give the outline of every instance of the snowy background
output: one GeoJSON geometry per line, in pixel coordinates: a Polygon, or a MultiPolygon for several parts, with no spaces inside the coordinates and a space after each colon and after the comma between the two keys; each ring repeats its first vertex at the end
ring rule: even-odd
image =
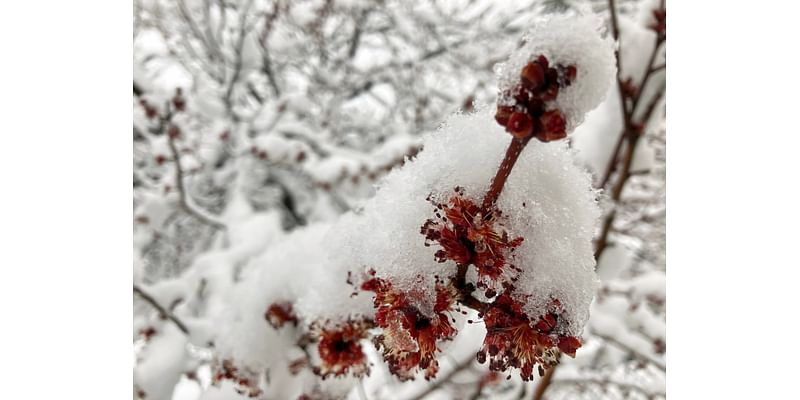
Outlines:
{"type": "MultiPolygon", "coordinates": [[[[340,265],[378,263],[399,281],[414,279],[397,271],[398,258],[423,270],[439,265],[404,239],[406,221],[415,236],[427,216],[416,207],[430,191],[460,184],[471,193],[485,188],[509,138],[493,120],[501,63],[514,53],[536,21],[595,14],[601,22],[600,33],[609,42],[615,31],[606,1],[369,1],[143,0],[134,2],[133,73],[133,217],[134,225],[133,396],[148,399],[240,399],[244,387],[259,386],[261,398],[440,399],[495,398],[537,398],[542,377],[524,383],[516,372],[496,374],[474,360],[486,330],[477,324],[462,324],[456,338],[441,349],[437,379],[401,382],[390,374],[376,349],[365,349],[372,366],[370,376],[320,379],[304,364],[314,362],[297,343],[295,328],[274,329],[263,317],[270,304],[291,298],[303,323],[350,313],[370,314],[370,304],[351,297],[340,265]],[[233,360],[250,378],[251,385],[211,381],[222,360],[233,360]]],[[[544,398],[664,398],[666,394],[666,196],[665,49],[653,27],[657,1],[620,1],[616,5],[621,77],[589,82],[607,91],[593,110],[570,123],[571,136],[558,144],[531,143],[510,181],[499,204],[506,211],[527,197],[541,213],[510,226],[514,232],[545,232],[530,269],[555,276],[566,268],[592,268],[592,236],[598,256],[595,279],[580,282],[565,274],[549,283],[569,296],[591,287],[573,301],[591,303],[576,359],[562,357],[546,388],[544,398]],[[572,189],[578,184],[599,189],[595,198],[572,189]],[[570,228],[550,229],[555,218],[570,220],[570,228]],[[633,143],[624,134],[633,130],[639,134],[633,143]]],[[[593,52],[563,33],[554,33],[550,42],[582,55],[593,52]]]]}

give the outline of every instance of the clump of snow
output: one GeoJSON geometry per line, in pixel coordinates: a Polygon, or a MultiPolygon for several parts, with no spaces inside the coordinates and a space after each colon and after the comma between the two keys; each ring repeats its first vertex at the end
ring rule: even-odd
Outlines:
{"type": "MultiPolygon", "coordinates": [[[[412,294],[412,299],[422,312],[431,312],[435,301],[435,276],[446,278],[456,274],[455,262],[437,263],[434,258],[437,246],[426,247],[419,227],[433,215],[433,208],[426,198],[430,195],[448,197],[456,186],[464,187],[467,195],[480,202],[494,176],[511,138],[492,118],[491,109],[484,107],[472,115],[455,114],[438,131],[423,137],[423,150],[417,157],[391,173],[381,182],[374,198],[367,202],[359,214],[344,217],[332,228],[328,243],[337,250],[329,260],[332,265],[348,265],[356,270],[356,275],[373,268],[378,276],[389,279],[396,287],[412,294]]],[[[596,288],[593,252],[591,240],[599,213],[589,175],[574,163],[573,155],[564,142],[548,143],[531,142],[519,158],[498,201],[498,206],[509,219],[507,227],[512,237],[521,236],[526,240],[514,253],[513,263],[522,269],[516,293],[526,304],[526,311],[533,316],[542,315],[553,297],[564,305],[571,334],[579,334],[588,315],[588,308],[596,288]]]]}
{"type": "Polygon", "coordinates": [[[172,324],[164,324],[161,331],[154,336],[139,356],[139,360],[134,371],[134,385],[145,393],[147,398],[160,399],[168,399],[172,397],[173,390],[185,371],[190,360],[186,351],[187,337],[172,324]]]}
{"type": "Polygon", "coordinates": [[[541,55],[545,56],[550,64],[575,65],[577,69],[577,76],[571,85],[561,89],[553,106],[561,110],[567,120],[567,131],[570,132],[582,122],[586,113],[598,106],[604,99],[617,71],[614,56],[614,44],[609,36],[601,37],[601,28],[604,24],[602,19],[595,15],[569,15],[565,14],[552,16],[532,22],[534,27],[524,35],[522,46],[513,52],[507,61],[497,66],[496,70],[499,87],[501,91],[511,88],[520,82],[520,72],[525,65],[541,55]]]}
{"type": "Polygon", "coordinates": [[[372,316],[371,299],[366,295],[351,297],[354,288],[347,283],[347,270],[328,263],[330,248],[325,245],[325,239],[331,228],[331,224],[320,223],[295,230],[245,266],[240,283],[230,303],[236,306],[229,309],[220,322],[224,332],[218,340],[218,345],[223,358],[230,357],[243,365],[258,370],[289,362],[286,349],[295,345],[297,331],[289,325],[276,330],[268,323],[264,316],[269,306],[275,303],[291,304],[303,327],[323,319],[339,320],[358,315],[372,316]]]}

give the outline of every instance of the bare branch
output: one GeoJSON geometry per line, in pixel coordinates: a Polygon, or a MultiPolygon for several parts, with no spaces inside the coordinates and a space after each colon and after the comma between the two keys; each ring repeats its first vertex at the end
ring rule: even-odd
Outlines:
{"type": "Polygon", "coordinates": [[[187,193],[185,182],[185,177],[184,172],[180,163],[180,156],[173,135],[168,135],[168,143],[173,159],[175,167],[175,175],[176,185],[179,196],[180,205],[185,211],[204,223],[215,228],[224,230],[226,229],[226,225],[215,218],[196,208],[192,203],[187,193]]]}
{"type": "Polygon", "coordinates": [[[189,330],[183,322],[176,316],[170,311],[157,302],[154,298],[140,287],[136,285],[133,285],[133,292],[141,298],[147,302],[157,310],[161,316],[168,319],[174,323],[184,334],[188,335],[190,334],[189,330]]]}

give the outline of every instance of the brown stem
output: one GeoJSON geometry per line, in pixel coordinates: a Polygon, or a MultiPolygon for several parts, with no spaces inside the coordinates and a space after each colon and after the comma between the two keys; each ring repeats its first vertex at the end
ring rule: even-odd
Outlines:
{"type": "Polygon", "coordinates": [[[617,164],[617,158],[624,142],[625,136],[623,131],[618,139],[614,149],[612,152],[611,158],[608,163],[605,171],[600,182],[597,187],[601,188],[605,187],[614,171],[617,164]]]}
{"type": "Polygon", "coordinates": [[[519,139],[514,138],[508,146],[505,156],[500,165],[496,174],[491,183],[490,187],[485,196],[482,205],[483,211],[488,212],[496,202],[510,174],[513,167],[525,146],[531,138],[519,139]]]}
{"type": "MultiPolygon", "coordinates": [[[[664,39],[661,37],[657,36],[653,49],[651,52],[647,65],[647,69],[644,76],[632,101],[632,107],[630,113],[629,119],[631,119],[638,105],[647,83],[650,78],[657,70],[653,68],[655,61],[664,39]]],[[[665,62],[662,67],[665,68],[665,62]]]]}
{"type": "Polygon", "coordinates": [[[536,400],[541,400],[544,393],[549,386],[552,381],[552,377],[556,369],[557,365],[555,365],[547,370],[537,386],[534,392],[533,399],[536,400]]]}
{"type": "MultiPolygon", "coordinates": [[[[496,202],[518,158],[531,138],[519,139],[513,138],[510,143],[505,155],[496,173],[484,198],[482,205],[484,212],[488,214],[496,202]]],[[[473,288],[466,284],[466,274],[469,264],[459,265],[455,279],[455,286],[459,290],[461,297],[460,303],[481,313],[485,312],[489,305],[471,295],[473,288]]]]}

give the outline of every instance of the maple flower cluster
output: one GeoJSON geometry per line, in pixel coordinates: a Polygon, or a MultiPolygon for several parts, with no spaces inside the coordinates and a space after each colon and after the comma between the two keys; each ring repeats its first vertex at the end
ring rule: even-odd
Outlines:
{"type": "MultiPolygon", "coordinates": [[[[390,372],[404,382],[420,375],[432,380],[437,374],[442,343],[454,339],[459,330],[455,314],[473,310],[486,329],[486,335],[475,357],[493,373],[507,373],[516,368],[525,381],[557,364],[561,354],[573,357],[582,345],[579,335],[587,319],[596,281],[591,233],[600,212],[590,178],[574,161],[568,144],[559,141],[583,121],[585,114],[600,103],[614,78],[613,40],[601,38],[595,17],[555,17],[533,27],[518,51],[497,68],[500,93],[496,106],[472,113],[453,115],[440,130],[423,138],[424,150],[383,179],[375,195],[357,212],[348,213],[328,227],[305,228],[259,261],[266,266],[285,265],[313,274],[311,282],[272,288],[281,295],[267,296],[257,306],[271,328],[288,330],[280,337],[282,346],[296,344],[304,351],[303,365],[322,378],[369,375],[369,344],[381,354],[390,372]],[[304,341],[293,342],[292,333],[303,333],[304,341]],[[306,254],[310,245],[321,249],[312,255],[306,254]],[[275,303],[276,298],[293,300],[275,303]]],[[[257,293],[275,280],[274,271],[265,267],[257,293]]],[[[229,366],[220,373],[235,380],[241,375],[229,366]]],[[[255,359],[256,368],[265,368],[255,359]]]]}
{"type": "Polygon", "coordinates": [[[425,246],[436,243],[442,248],[435,253],[436,260],[441,263],[451,260],[458,265],[464,266],[472,264],[476,267],[479,278],[478,286],[485,289],[487,298],[494,297],[501,286],[509,287],[515,279],[513,274],[519,270],[509,260],[510,253],[524,241],[521,237],[511,238],[502,225],[502,212],[494,206],[489,210],[484,210],[475,202],[466,196],[465,189],[456,186],[454,195],[445,203],[437,201],[429,196],[428,200],[436,207],[435,218],[428,219],[421,227],[421,234],[425,236],[425,246]]]}
{"type": "Polygon", "coordinates": [[[381,335],[376,336],[375,341],[378,348],[383,350],[383,355],[389,366],[390,371],[402,380],[410,380],[418,368],[425,371],[425,378],[430,379],[436,376],[438,364],[435,354],[439,349],[437,343],[442,340],[449,340],[457,333],[446,313],[453,310],[457,293],[451,285],[440,281],[436,286],[437,297],[433,317],[427,316],[411,304],[408,294],[394,288],[390,282],[376,276],[362,283],[361,289],[374,292],[375,321],[376,325],[384,330],[381,335]]]}
{"type": "Polygon", "coordinates": [[[477,358],[480,363],[486,362],[488,353],[490,371],[504,372],[513,367],[520,369],[522,380],[533,380],[533,368],[537,363],[539,376],[544,375],[544,370],[558,363],[558,351],[573,357],[581,344],[579,339],[570,335],[559,335],[562,321],[559,317],[563,310],[559,301],[554,298],[550,312],[542,316],[536,321],[532,321],[522,310],[522,304],[504,292],[493,302],[483,316],[487,331],[485,339],[477,358]]]}
{"type": "Polygon", "coordinates": [[[577,68],[573,65],[565,66],[559,63],[551,67],[549,61],[544,55],[540,55],[535,59],[524,66],[520,73],[520,82],[516,85],[502,93],[500,98],[503,104],[498,104],[495,120],[517,139],[527,139],[534,137],[544,142],[562,139],[567,136],[566,125],[566,120],[560,109],[552,107],[552,102],[558,97],[559,89],[569,86],[577,77],[577,68]]]}

